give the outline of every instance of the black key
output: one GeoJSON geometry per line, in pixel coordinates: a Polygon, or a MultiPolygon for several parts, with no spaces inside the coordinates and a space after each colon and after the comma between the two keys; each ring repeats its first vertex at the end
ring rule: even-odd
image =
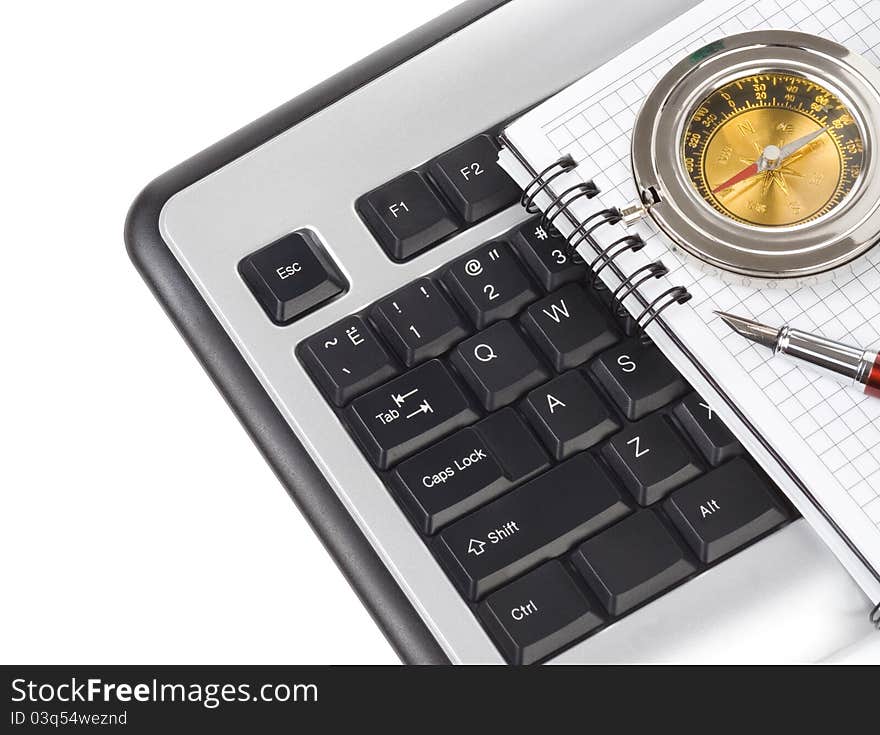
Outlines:
{"type": "Polygon", "coordinates": [[[646,601],[686,578],[696,570],[696,565],[689,556],[683,545],[651,510],[641,510],[583,543],[571,559],[610,614],[619,615],[646,601]]]}
{"type": "Polygon", "coordinates": [[[473,223],[516,202],[522,191],[497,162],[498,150],[489,136],[484,134],[470,140],[435,159],[430,166],[430,174],[458,211],[466,223],[473,223]]]}
{"type": "Polygon", "coordinates": [[[530,389],[550,379],[550,372],[535,351],[515,329],[510,322],[505,321],[494,325],[463,342],[451,353],[451,361],[466,380],[487,410],[494,410],[513,402],[530,389]]]}
{"type": "Polygon", "coordinates": [[[742,458],[736,458],[686,486],[674,492],[664,504],[666,512],[699,558],[705,562],[712,562],[744,545],[784,522],[787,518],[767,482],[742,458]]]}
{"type": "Polygon", "coordinates": [[[396,260],[408,259],[454,233],[459,226],[440,198],[417,172],[408,172],[403,175],[359,198],[356,207],[379,242],[390,257],[396,260]]]}
{"type": "Polygon", "coordinates": [[[515,243],[521,255],[546,290],[553,291],[566,283],[583,279],[586,273],[586,266],[582,258],[575,251],[571,256],[567,254],[565,241],[554,228],[547,229],[541,226],[541,216],[528,220],[518,228],[515,235],[515,243]]]}
{"type": "Polygon", "coordinates": [[[598,627],[604,621],[593,603],[588,599],[559,561],[554,560],[546,563],[487,597],[478,609],[478,613],[508,662],[515,665],[529,665],[546,657],[598,627]]]}
{"type": "Polygon", "coordinates": [[[373,308],[372,316],[380,330],[408,367],[426,359],[437,356],[447,351],[456,343],[470,334],[471,330],[464,320],[441,292],[433,281],[427,278],[421,278],[382,300],[373,308]]]}
{"type": "Polygon", "coordinates": [[[525,305],[538,298],[539,292],[518,262],[509,245],[501,242],[492,242],[455,261],[443,276],[444,283],[477,327],[482,328],[500,319],[510,318],[518,313],[525,305]]]}
{"type": "Polygon", "coordinates": [[[563,554],[580,540],[623,517],[630,509],[606,474],[589,454],[583,453],[570,459],[449,526],[436,537],[434,549],[467,599],[474,600],[542,562],[563,554]]]}
{"type": "Polygon", "coordinates": [[[286,324],[318,306],[347,288],[347,281],[320,244],[302,233],[294,232],[249,255],[239,263],[239,273],[271,319],[278,324],[286,324]]]}
{"type": "Polygon", "coordinates": [[[559,460],[592,446],[614,433],[620,428],[620,424],[598,393],[578,371],[571,371],[530,392],[522,405],[523,411],[553,456],[559,460]]]}
{"type": "Polygon", "coordinates": [[[312,375],[330,401],[340,407],[353,398],[398,374],[399,370],[398,364],[388,353],[365,321],[360,316],[351,316],[318,333],[304,342],[300,349],[300,356],[312,375]]]}
{"type": "Polygon", "coordinates": [[[603,353],[591,366],[592,371],[630,420],[636,420],[678,398],[689,390],[689,385],[655,345],[642,343],[640,339],[633,339],[603,353]]]}
{"type": "Polygon", "coordinates": [[[674,414],[710,464],[715,467],[745,451],[743,447],[717,415],[707,402],[696,393],[692,393],[681,401],[673,410],[674,414]]]}
{"type": "Polygon", "coordinates": [[[623,481],[640,505],[650,505],[663,497],[672,490],[697,477],[702,472],[683,440],[663,415],[657,414],[627,426],[602,449],[602,454],[623,481]]]}
{"type": "Polygon", "coordinates": [[[358,398],[347,408],[347,415],[354,433],[359,440],[368,458],[380,469],[385,469],[401,459],[421,449],[457,429],[472,423],[478,416],[467,397],[443,364],[436,360],[431,360],[358,398]]]}
{"type": "Polygon", "coordinates": [[[591,301],[583,287],[577,284],[569,284],[529,306],[522,318],[523,325],[557,369],[561,371],[578,366],[619,341],[619,333],[609,313],[591,301]]]}
{"type": "Polygon", "coordinates": [[[508,408],[498,412],[471,427],[466,428],[399,464],[392,477],[399,496],[422,532],[430,534],[548,467],[549,461],[543,449],[514,411],[508,408]]]}

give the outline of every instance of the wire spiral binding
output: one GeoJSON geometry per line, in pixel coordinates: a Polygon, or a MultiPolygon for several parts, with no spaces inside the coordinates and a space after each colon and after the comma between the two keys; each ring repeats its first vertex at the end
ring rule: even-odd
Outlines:
{"type": "MultiPolygon", "coordinates": [[[[565,212],[574,221],[571,205],[580,198],[590,199],[599,193],[599,189],[592,181],[576,183],[557,194],[549,187],[553,181],[576,168],[577,164],[571,155],[564,155],[542,170],[524,187],[520,203],[532,215],[539,211],[534,199],[542,192],[552,199],[545,209],[539,224],[549,231],[558,231],[554,224],[558,217],[565,212]]],[[[573,259],[581,243],[589,242],[597,256],[589,265],[591,286],[596,289],[606,289],[599,277],[602,270],[613,264],[616,258],[626,251],[637,252],[645,246],[644,240],[637,234],[624,235],[603,249],[590,236],[603,225],[617,225],[623,218],[621,211],[614,206],[594,213],[582,221],[576,222],[573,230],[565,239],[564,253],[573,259]]],[[[666,276],[670,271],[661,261],[654,261],[637,269],[624,278],[617,266],[613,272],[623,279],[611,294],[611,306],[623,315],[627,313],[623,306],[624,300],[632,294],[639,294],[639,288],[650,280],[666,276]]],[[[643,330],[672,305],[685,303],[693,297],[684,286],[673,286],[651,300],[634,320],[643,330]]],[[[872,621],[880,629],[880,604],[872,614],[872,621]]]]}
{"type": "MultiPolygon", "coordinates": [[[[644,240],[639,235],[635,234],[622,237],[612,243],[593,260],[589,265],[589,270],[591,271],[590,284],[591,288],[599,288],[599,276],[602,270],[614,261],[618,256],[627,251],[637,252],[645,246],[644,240]]],[[[605,289],[604,284],[600,288],[605,289]]]]}
{"type": "Polygon", "coordinates": [[[655,298],[641,313],[636,319],[636,322],[644,329],[662,313],[667,308],[675,303],[682,304],[690,300],[693,296],[682,286],[675,286],[668,289],[655,298]],[[641,321],[646,315],[649,318],[643,322],[641,321]]]}
{"type": "Polygon", "coordinates": [[[544,211],[541,223],[545,228],[554,227],[554,224],[559,215],[568,211],[568,207],[575,201],[580,198],[584,198],[588,199],[595,196],[600,192],[592,181],[589,182],[582,182],[567,188],[560,194],[554,198],[544,211]]]}
{"type": "Polygon", "coordinates": [[[619,223],[622,218],[620,211],[615,207],[611,207],[595,213],[582,222],[580,222],[573,232],[566,239],[565,253],[571,258],[576,251],[578,246],[593,234],[593,232],[603,225],[607,224],[612,225],[619,223]]]}
{"type": "Polygon", "coordinates": [[[537,205],[534,204],[535,197],[548,186],[558,177],[574,169],[577,165],[573,158],[569,155],[562,157],[548,166],[534,178],[523,190],[520,200],[520,204],[530,214],[536,214],[540,211],[537,205]],[[551,175],[547,176],[555,168],[559,168],[551,175]]]}

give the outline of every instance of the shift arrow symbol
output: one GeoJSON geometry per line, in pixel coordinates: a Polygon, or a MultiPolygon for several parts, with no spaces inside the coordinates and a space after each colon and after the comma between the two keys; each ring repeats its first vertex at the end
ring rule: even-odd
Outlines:
{"type": "Polygon", "coordinates": [[[471,539],[469,545],[467,553],[472,554],[478,556],[484,552],[485,542],[475,539],[471,539]]]}

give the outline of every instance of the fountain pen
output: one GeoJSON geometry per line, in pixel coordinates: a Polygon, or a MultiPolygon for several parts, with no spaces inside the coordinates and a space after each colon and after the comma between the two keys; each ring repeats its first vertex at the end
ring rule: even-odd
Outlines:
{"type": "Polygon", "coordinates": [[[719,311],[714,311],[720,318],[737,333],[749,340],[769,348],[776,354],[786,355],[802,364],[806,364],[840,381],[848,382],[867,395],[880,398],[880,355],[875,351],[856,348],[784,325],[780,328],[774,328],[752,320],[719,311]]]}

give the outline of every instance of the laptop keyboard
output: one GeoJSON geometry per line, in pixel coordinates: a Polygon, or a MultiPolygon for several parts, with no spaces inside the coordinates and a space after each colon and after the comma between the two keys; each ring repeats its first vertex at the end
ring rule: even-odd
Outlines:
{"type": "MultiPolygon", "coordinates": [[[[534,218],[303,341],[296,353],[345,426],[508,662],[535,663],[590,635],[784,524],[792,514],[785,500],[707,404],[631,320],[608,307],[607,293],[590,285],[584,265],[567,257],[561,240],[534,218]]],[[[489,136],[479,136],[360,199],[357,208],[390,256],[401,260],[435,244],[457,230],[512,203],[516,191],[493,171],[495,147],[489,136]]]]}

